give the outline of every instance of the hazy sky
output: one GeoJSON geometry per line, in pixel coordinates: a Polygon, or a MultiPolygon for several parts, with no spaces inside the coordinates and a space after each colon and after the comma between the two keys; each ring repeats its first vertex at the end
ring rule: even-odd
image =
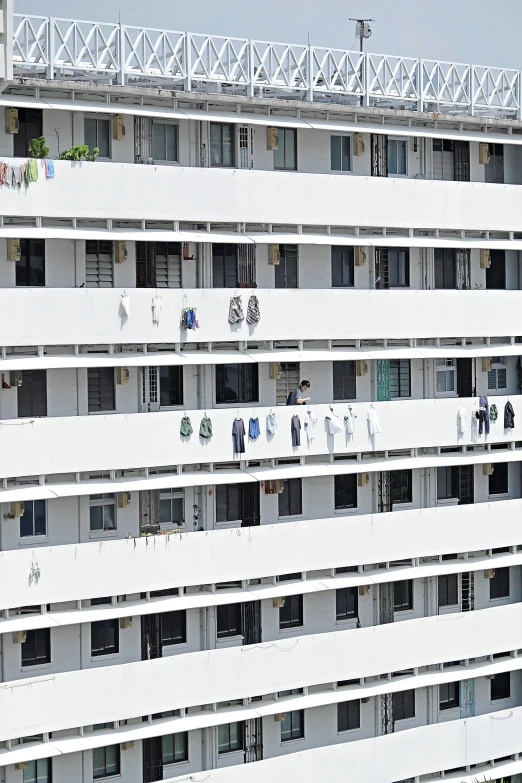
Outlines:
{"type": "Polygon", "coordinates": [[[120,12],[122,23],[162,29],[209,33],[282,42],[305,43],[309,34],[311,43],[339,48],[353,48],[355,40],[354,25],[348,17],[362,16],[375,18],[372,38],[365,44],[368,51],[515,68],[522,68],[520,37],[522,26],[522,0],[497,0],[493,3],[483,0],[339,0],[148,0],[15,0],[15,12],[102,21],[117,21],[120,12]]]}

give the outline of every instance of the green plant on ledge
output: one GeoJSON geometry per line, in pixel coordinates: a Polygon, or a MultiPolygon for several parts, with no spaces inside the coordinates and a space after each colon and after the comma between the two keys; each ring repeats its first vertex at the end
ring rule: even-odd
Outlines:
{"type": "Polygon", "coordinates": [[[44,136],[31,139],[29,143],[29,156],[33,158],[43,159],[49,157],[50,148],[46,146],[46,140],[44,136]]]}
{"type": "Polygon", "coordinates": [[[61,160],[80,161],[84,160],[89,161],[95,161],[99,154],[99,148],[97,147],[93,148],[92,153],[90,153],[88,145],[76,145],[71,148],[60,153],[59,158],[61,160]]]}

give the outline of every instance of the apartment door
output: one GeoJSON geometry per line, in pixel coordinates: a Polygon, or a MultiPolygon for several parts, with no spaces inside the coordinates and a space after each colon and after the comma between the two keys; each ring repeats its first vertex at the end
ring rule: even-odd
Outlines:
{"type": "Polygon", "coordinates": [[[380,513],[388,512],[392,510],[391,503],[391,483],[389,471],[383,471],[379,473],[378,486],[378,504],[380,513]]]}
{"type": "Polygon", "coordinates": [[[155,533],[159,531],[160,511],[160,503],[159,490],[140,491],[140,532],[144,533],[148,532],[155,533]]]}
{"type": "Polygon", "coordinates": [[[141,409],[144,412],[148,412],[159,411],[160,407],[160,401],[158,383],[158,367],[142,367],[142,386],[141,409]]]}
{"type": "Polygon", "coordinates": [[[143,783],[153,783],[156,781],[161,781],[163,777],[162,748],[162,737],[147,738],[142,740],[143,754],[143,783]]]}
{"type": "Polygon", "coordinates": [[[388,152],[387,154],[388,143],[387,136],[383,134],[371,134],[371,141],[372,163],[372,176],[387,177],[388,175],[388,152]]]}
{"type": "Polygon", "coordinates": [[[250,763],[262,760],[263,758],[262,720],[261,718],[254,719],[245,721],[245,763],[250,763]]]}
{"type": "Polygon", "coordinates": [[[181,251],[179,243],[169,242],[136,242],[136,287],[141,288],[181,288],[181,251]]]}
{"type": "Polygon", "coordinates": [[[249,126],[239,126],[238,130],[239,168],[246,169],[253,169],[254,144],[254,134],[253,127],[249,126]]]}
{"type": "Polygon", "coordinates": [[[503,250],[494,249],[490,251],[490,267],[486,269],[486,289],[506,290],[506,272],[505,251],[503,250]]]}
{"type": "Polygon", "coordinates": [[[143,615],[141,619],[142,660],[150,660],[162,657],[161,636],[161,619],[159,614],[151,614],[149,615],[143,615]]]}
{"type": "Polygon", "coordinates": [[[299,363],[292,363],[282,362],[280,376],[276,381],[276,405],[285,405],[289,393],[295,389],[299,383],[300,365],[299,363]]]}
{"type": "Polygon", "coordinates": [[[474,504],[474,469],[473,465],[465,465],[463,466],[458,466],[458,489],[459,505],[474,504]]]}
{"type": "Polygon", "coordinates": [[[470,358],[457,358],[457,393],[459,397],[470,397],[474,396],[473,371],[473,360],[470,358]]]}
{"type": "Polygon", "coordinates": [[[22,418],[39,417],[43,417],[47,416],[47,399],[46,370],[24,370],[22,373],[22,385],[18,387],[17,392],[18,417],[22,418]]]}
{"type": "Polygon", "coordinates": [[[244,640],[244,645],[259,644],[262,640],[260,601],[251,601],[242,604],[242,624],[244,640]]]}
{"type": "Polygon", "coordinates": [[[14,145],[14,156],[17,157],[27,158],[29,154],[29,144],[32,139],[43,136],[43,111],[40,109],[22,108],[18,108],[19,129],[18,133],[13,135],[14,145]]]}
{"type": "Polygon", "coordinates": [[[389,289],[389,263],[388,248],[384,247],[377,247],[375,250],[375,289],[389,289]]]}
{"type": "Polygon", "coordinates": [[[259,484],[255,482],[240,485],[241,513],[241,527],[256,526],[260,525],[260,507],[259,484]]]}
{"type": "Polygon", "coordinates": [[[454,148],[454,159],[455,181],[470,181],[470,149],[469,142],[460,140],[454,140],[453,144],[454,148]]]}

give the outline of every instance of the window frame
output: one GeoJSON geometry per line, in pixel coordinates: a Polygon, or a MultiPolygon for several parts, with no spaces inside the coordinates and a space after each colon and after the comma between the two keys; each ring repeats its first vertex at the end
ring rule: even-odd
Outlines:
{"type": "Polygon", "coordinates": [[[112,145],[112,127],[111,118],[106,115],[91,113],[86,113],[84,116],[84,144],[87,145],[85,123],[86,120],[96,120],[96,143],[92,150],[89,146],[89,154],[92,154],[94,147],[100,148],[99,141],[99,123],[102,122],[106,123],[108,127],[108,156],[106,156],[99,154],[97,160],[104,161],[111,161],[113,152],[112,145]]]}
{"type": "Polygon", "coordinates": [[[304,623],[304,606],[303,593],[290,596],[285,596],[285,601],[284,606],[279,608],[279,630],[282,631],[299,627],[303,627],[304,623]],[[288,618],[284,617],[288,613],[288,618]]]}
{"type": "Polygon", "coordinates": [[[52,758],[42,758],[40,759],[31,760],[26,762],[26,766],[23,771],[23,775],[22,779],[23,783],[52,783],[53,775],[52,758]],[[45,775],[41,769],[41,768],[46,767],[45,775]],[[32,771],[34,765],[34,774],[32,771]]]}
{"type": "Polygon", "coordinates": [[[159,489],[159,521],[160,529],[170,529],[173,527],[182,527],[185,523],[185,515],[186,511],[185,506],[185,492],[184,488],[159,489]],[[173,501],[181,501],[183,515],[181,520],[173,520],[172,505],[173,501]],[[162,521],[161,506],[162,502],[168,501],[170,506],[170,522],[162,521]]]}
{"type": "Polygon", "coordinates": [[[357,586],[336,588],[336,622],[341,622],[349,620],[357,620],[359,616],[359,606],[358,599],[359,595],[357,586]]]}
{"type": "Polygon", "coordinates": [[[338,474],[334,476],[334,509],[336,513],[345,513],[358,509],[358,479],[357,474],[338,474]],[[346,504],[338,505],[338,499],[341,494],[343,495],[345,500],[351,495],[354,497],[355,502],[351,504],[346,504]],[[344,488],[339,485],[345,484],[344,488]]]}
{"type": "Polygon", "coordinates": [[[503,600],[510,597],[511,580],[510,567],[508,566],[495,569],[495,576],[489,580],[489,601],[503,600]]]}
{"type": "MultiPolygon", "coordinates": [[[[154,163],[160,165],[179,165],[179,151],[180,147],[179,143],[180,129],[179,122],[165,118],[164,119],[154,118],[152,120],[152,145],[151,143],[154,163]],[[164,128],[168,126],[176,128],[175,137],[175,152],[176,158],[174,161],[167,158],[156,158],[155,135],[155,126],[164,128]]],[[[167,147],[166,136],[164,132],[165,154],[167,154],[167,147]]]]}
{"type": "Polygon", "coordinates": [[[509,494],[509,463],[502,463],[494,463],[493,468],[493,473],[488,478],[488,497],[493,498],[501,496],[504,497],[509,494]],[[505,477],[505,484],[502,484],[499,489],[496,485],[497,480],[502,481],[505,477]],[[503,473],[505,470],[505,474],[498,479],[495,476],[495,472],[499,477],[499,469],[500,467],[503,473]]]}
{"type": "Polygon", "coordinates": [[[387,160],[387,171],[388,177],[408,177],[408,153],[409,149],[408,140],[397,136],[389,135],[387,138],[387,146],[386,150],[387,160]],[[398,160],[397,150],[400,143],[404,148],[404,172],[392,172],[390,165],[390,142],[394,142],[396,145],[395,162],[397,165],[398,160]]]}
{"type": "Polygon", "coordinates": [[[208,161],[210,167],[219,168],[226,168],[231,169],[236,168],[237,152],[237,137],[236,126],[232,123],[209,122],[209,131],[208,135],[209,145],[209,154],[208,161]],[[220,154],[221,162],[215,164],[212,159],[212,147],[213,143],[212,136],[212,130],[215,126],[220,128],[220,154]],[[226,127],[230,130],[231,138],[231,163],[223,163],[224,156],[223,153],[223,128],[226,127]]]}
{"type": "Polygon", "coordinates": [[[495,357],[492,359],[491,370],[487,372],[487,381],[488,383],[487,388],[488,392],[493,391],[506,392],[508,387],[507,370],[507,362],[506,357],[495,357]],[[505,386],[499,386],[499,378],[500,372],[504,374],[505,386]],[[494,385],[490,385],[490,379],[494,376],[494,385]]]}
{"type": "Polygon", "coordinates": [[[19,535],[20,539],[42,540],[48,538],[48,509],[47,500],[43,500],[34,500],[24,501],[23,508],[24,506],[24,514],[19,519],[19,535]],[[41,533],[36,533],[35,514],[35,504],[43,504],[44,514],[45,532],[41,533]],[[29,508],[32,508],[32,532],[27,534],[22,534],[23,520],[29,508]]]}
{"type": "Polygon", "coordinates": [[[117,532],[118,517],[116,493],[101,493],[89,496],[89,529],[90,533],[100,534],[107,533],[113,533],[117,532]],[[92,528],[92,521],[91,509],[108,506],[109,507],[113,507],[113,518],[114,526],[113,528],[105,527],[105,511],[102,512],[102,528],[92,528]]]}
{"type": "Polygon", "coordinates": [[[353,173],[353,134],[349,133],[339,133],[330,133],[330,170],[336,174],[344,175],[353,173]],[[333,139],[340,139],[340,160],[341,168],[333,168],[332,164],[333,162],[333,139]],[[342,168],[343,154],[342,148],[343,144],[343,139],[347,139],[349,147],[348,156],[348,162],[349,168],[347,169],[342,168]]]}
{"type": "Polygon", "coordinates": [[[413,502],[413,475],[411,469],[402,469],[400,470],[394,470],[390,471],[390,502],[393,510],[393,506],[398,505],[404,506],[413,502]],[[394,490],[393,483],[393,478],[394,476],[399,478],[400,482],[400,493],[401,499],[397,500],[394,500],[393,495],[394,490]],[[409,497],[405,500],[402,499],[402,495],[405,488],[409,497]]]}
{"type": "MultiPolygon", "coordinates": [[[[435,393],[436,397],[457,397],[457,366],[455,358],[436,358],[434,367],[435,369],[435,393]],[[437,376],[442,373],[446,376],[450,373],[453,377],[453,389],[451,390],[440,391],[438,388],[438,381],[437,376]]],[[[437,289],[441,291],[445,289],[437,289]]]]}
{"type": "Polygon", "coordinates": [[[344,733],[351,731],[355,731],[361,728],[361,703],[360,699],[348,700],[350,701],[340,702],[337,705],[337,734],[344,733]],[[354,722],[357,725],[349,725],[354,722]]]}
{"type": "Polygon", "coordinates": [[[23,669],[39,667],[51,664],[52,659],[51,638],[51,628],[40,628],[38,629],[30,629],[26,631],[26,641],[21,644],[21,668],[23,669]],[[25,645],[33,646],[34,652],[29,658],[30,653],[29,648],[25,645]],[[38,646],[43,649],[43,653],[39,654],[37,650],[38,646]]]}
{"type": "Polygon", "coordinates": [[[112,618],[114,619],[109,619],[91,622],[91,658],[98,658],[110,655],[115,656],[119,654],[119,643],[120,639],[119,628],[119,618],[112,618]],[[94,648],[93,629],[99,630],[103,628],[104,642],[103,646],[94,648]],[[107,639],[109,635],[111,626],[114,634],[114,643],[111,645],[107,644],[107,639]]]}
{"type": "Polygon", "coordinates": [[[218,641],[223,639],[238,638],[244,638],[243,628],[242,603],[234,603],[232,604],[226,604],[218,605],[216,611],[216,637],[218,641]]]}
{"type": "MultiPolygon", "coordinates": [[[[117,412],[117,404],[116,381],[115,372],[116,368],[97,367],[95,368],[87,367],[87,409],[88,415],[104,415],[108,413],[113,413],[117,412]],[[113,394],[114,406],[111,408],[102,408],[99,410],[89,410],[89,374],[95,371],[101,372],[104,371],[108,373],[112,371],[113,389],[113,394]]],[[[101,403],[101,394],[100,396],[100,405],[101,403]]],[[[101,379],[100,381],[100,387],[101,385],[101,379]]]]}
{"type": "Polygon", "coordinates": [[[393,708],[393,722],[415,719],[416,715],[416,700],[415,689],[408,689],[406,690],[397,692],[392,694],[393,708]],[[411,712],[410,707],[414,710],[409,714],[411,712]]]}
{"type": "Polygon", "coordinates": [[[244,751],[245,741],[245,725],[244,721],[237,721],[226,724],[218,725],[218,756],[226,755],[226,754],[244,751]],[[231,729],[232,725],[236,727],[235,731],[236,739],[232,740],[231,737],[231,729]],[[226,733],[225,741],[222,741],[222,735],[225,735],[226,733]]]}
{"type": "Polygon", "coordinates": [[[283,488],[282,492],[278,494],[278,519],[284,519],[303,516],[303,490],[301,478],[291,478],[283,480],[283,488]],[[287,502],[288,509],[282,508],[282,504],[287,502]]]}
{"type": "Polygon", "coordinates": [[[184,369],[183,365],[161,365],[157,367],[157,379],[158,399],[160,410],[167,410],[179,408],[184,405],[184,369]],[[167,404],[163,404],[162,399],[162,380],[167,382],[171,387],[168,392],[170,399],[167,404]],[[175,402],[170,401],[174,397],[179,401],[175,402]],[[177,398],[175,393],[176,391],[175,387],[177,384],[177,398]],[[162,371],[166,377],[162,377],[162,371]],[[170,377],[176,375],[178,377],[170,377]]]}
{"type": "Polygon", "coordinates": [[[259,403],[259,367],[258,363],[235,364],[227,363],[216,365],[214,390],[216,406],[225,406],[250,405],[253,403],[259,403]],[[241,398],[228,400],[217,398],[221,397],[220,390],[221,382],[223,385],[223,389],[226,389],[226,372],[229,367],[237,368],[238,378],[238,390],[241,398]],[[247,399],[246,391],[250,387],[252,391],[252,397],[247,399]],[[247,380],[246,375],[247,371],[251,373],[251,378],[247,380]],[[223,374],[223,380],[220,379],[223,374]]]}
{"type": "Polygon", "coordinates": [[[443,574],[438,576],[437,591],[437,603],[438,609],[450,607],[455,607],[460,605],[460,584],[459,575],[455,573],[453,574],[443,574]],[[454,597],[456,597],[455,601],[449,599],[454,597]],[[443,600],[447,601],[444,603],[440,602],[443,600]]]}
{"type": "Polygon", "coordinates": [[[439,711],[441,712],[453,709],[460,708],[460,681],[456,681],[439,684],[439,711]]]}
{"type": "MultiPolygon", "coordinates": [[[[299,288],[299,245],[287,243],[279,245],[279,264],[274,267],[274,287],[277,289],[295,289],[299,288]],[[289,278],[288,271],[288,267],[289,263],[295,263],[296,268],[295,271],[295,285],[288,285],[289,278]],[[284,285],[279,284],[283,281],[284,285]]],[[[292,275],[290,275],[290,282],[293,283],[292,275]]]]}
{"type": "Polygon", "coordinates": [[[305,717],[304,710],[298,710],[288,711],[281,723],[281,743],[305,739],[305,717]],[[285,733],[288,736],[284,736],[285,733]]]}
{"type": "Polygon", "coordinates": [[[275,171],[298,171],[298,137],[297,128],[278,127],[278,149],[274,150],[273,165],[275,171]],[[286,140],[287,134],[294,136],[294,144],[293,165],[287,165],[287,159],[286,140]],[[276,165],[276,159],[281,152],[282,154],[284,166],[276,165]]]}
{"type": "MultiPolygon", "coordinates": [[[[188,643],[187,641],[186,609],[182,609],[161,613],[161,620],[160,641],[161,647],[172,647],[188,643]],[[173,635],[167,636],[165,627],[167,623],[168,618],[179,620],[179,626],[178,635],[173,635]]],[[[176,623],[171,623],[174,628],[176,623]]]]}
{"type": "Polygon", "coordinates": [[[331,288],[355,288],[355,254],[353,246],[345,246],[331,245],[331,288]],[[336,276],[334,266],[339,265],[340,275],[336,276]],[[342,282],[339,283],[333,282],[340,279],[342,282]],[[349,282],[344,282],[346,278],[349,282]]]}
{"type": "Polygon", "coordinates": [[[394,589],[394,602],[393,607],[394,613],[410,612],[414,610],[414,587],[412,579],[406,579],[404,580],[400,580],[393,583],[394,589]],[[403,585],[406,585],[407,601],[399,603],[396,596],[396,588],[403,585]]]}
{"type": "Polygon", "coordinates": [[[169,766],[189,761],[189,752],[188,731],[161,736],[161,750],[162,766],[169,766]],[[166,756],[165,747],[168,743],[170,739],[172,746],[172,760],[166,760],[165,757],[166,756]],[[183,757],[177,759],[176,755],[180,752],[183,753],[183,757]],[[178,743],[182,746],[180,751],[177,750],[176,746],[178,743]]]}
{"type": "Polygon", "coordinates": [[[410,249],[406,247],[387,247],[388,256],[387,260],[388,268],[388,289],[410,289],[410,249]],[[391,273],[392,263],[394,266],[394,271],[397,271],[397,279],[401,278],[402,271],[405,282],[403,283],[398,282],[396,283],[391,280],[391,273]]]}
{"type": "Polygon", "coordinates": [[[491,702],[495,701],[506,700],[511,698],[511,671],[496,674],[490,682],[490,700],[491,702]],[[500,695],[493,696],[493,691],[495,687],[495,682],[498,689],[500,682],[505,686],[507,681],[507,695],[504,690],[500,695]]]}
{"type": "Polygon", "coordinates": [[[98,780],[121,775],[121,750],[119,744],[114,744],[112,745],[94,748],[92,752],[93,772],[93,780],[98,780]],[[114,762],[109,762],[107,758],[107,751],[110,749],[114,749],[114,762]],[[103,763],[101,766],[95,767],[95,757],[103,754],[103,763]],[[103,767],[104,772],[95,775],[95,769],[101,770],[103,767]],[[108,771],[109,764],[114,765],[115,769],[108,771]]]}
{"type": "Polygon", "coordinates": [[[15,287],[46,287],[46,240],[33,238],[20,238],[20,244],[21,256],[19,261],[15,261],[15,287]],[[35,282],[32,271],[34,268],[30,262],[34,258],[43,259],[43,280],[39,280],[35,282]],[[28,282],[21,282],[22,272],[28,277],[28,282]],[[36,251],[37,249],[42,251],[42,256],[38,255],[36,251]]]}
{"type": "Polygon", "coordinates": [[[336,402],[352,401],[356,401],[357,395],[357,381],[356,364],[355,360],[332,360],[332,367],[333,400],[336,402]],[[342,392],[342,397],[335,393],[340,391],[342,392]],[[349,395],[353,390],[353,395],[349,395]]]}
{"type": "Polygon", "coordinates": [[[111,240],[85,240],[85,272],[86,276],[85,283],[85,288],[114,288],[114,270],[115,266],[114,257],[114,242],[111,240]],[[98,266],[98,279],[100,275],[99,267],[101,256],[111,256],[111,280],[110,284],[100,285],[100,280],[95,284],[87,280],[87,257],[92,256],[96,257],[98,266]],[[105,253],[101,251],[107,249],[110,245],[110,253],[105,253]],[[95,244],[97,248],[95,252],[93,252],[95,244]]]}
{"type": "Polygon", "coordinates": [[[390,399],[410,399],[412,395],[411,390],[412,382],[411,363],[411,359],[389,359],[390,373],[390,399]],[[397,369],[397,378],[398,394],[393,394],[391,389],[392,385],[392,370],[397,369]],[[403,390],[402,376],[403,368],[407,366],[407,381],[403,383],[408,385],[403,390]],[[403,394],[402,391],[407,391],[407,394],[403,394]]]}

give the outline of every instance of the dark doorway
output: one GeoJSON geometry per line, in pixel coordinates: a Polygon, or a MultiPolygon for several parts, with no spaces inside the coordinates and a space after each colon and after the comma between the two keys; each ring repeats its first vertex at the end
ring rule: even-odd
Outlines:
{"type": "Polygon", "coordinates": [[[506,290],[506,273],[505,250],[494,249],[490,251],[490,267],[486,269],[486,288],[489,289],[506,290]]]}
{"type": "Polygon", "coordinates": [[[142,660],[150,660],[158,658],[162,656],[161,639],[161,622],[159,614],[151,614],[149,615],[143,615],[141,619],[142,643],[142,660]]]}
{"type": "Polygon", "coordinates": [[[457,393],[459,397],[466,397],[466,398],[474,396],[473,369],[473,360],[470,358],[457,358],[457,393]]]}
{"type": "Polygon", "coordinates": [[[153,783],[156,781],[161,781],[163,777],[162,746],[162,737],[155,737],[151,738],[147,738],[142,741],[143,751],[143,783],[153,783]]]}
{"type": "Polygon", "coordinates": [[[43,111],[40,109],[22,108],[18,108],[19,131],[14,136],[14,156],[25,158],[29,156],[29,144],[32,139],[43,136],[43,111]]]}

